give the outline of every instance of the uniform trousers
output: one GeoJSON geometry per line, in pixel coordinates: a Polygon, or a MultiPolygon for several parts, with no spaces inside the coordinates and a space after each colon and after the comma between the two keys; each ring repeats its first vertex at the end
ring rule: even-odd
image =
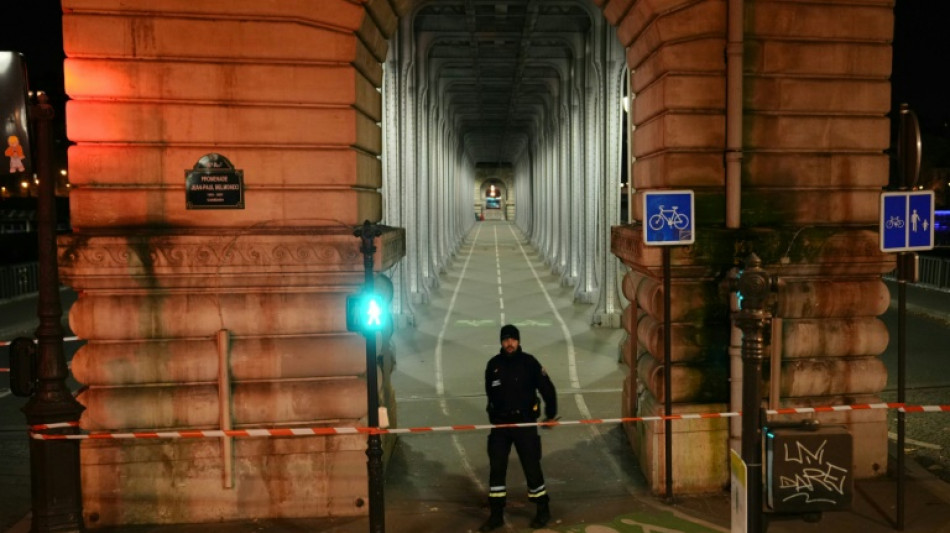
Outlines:
{"type": "Polygon", "coordinates": [[[492,506],[504,506],[507,494],[506,479],[508,459],[512,445],[515,447],[527,482],[529,500],[538,503],[546,503],[549,499],[546,490],[540,462],[541,458],[541,441],[536,427],[513,427],[509,428],[493,428],[488,437],[488,453],[490,464],[490,476],[489,501],[492,506]]]}

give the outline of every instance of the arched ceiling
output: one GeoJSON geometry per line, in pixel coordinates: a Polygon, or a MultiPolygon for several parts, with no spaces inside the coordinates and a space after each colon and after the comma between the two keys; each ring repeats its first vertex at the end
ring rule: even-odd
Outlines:
{"type": "Polygon", "coordinates": [[[424,76],[428,79],[429,97],[436,99],[450,125],[460,136],[467,151],[476,164],[512,164],[539,133],[551,114],[557,111],[561,91],[565,90],[575,59],[583,56],[587,37],[592,27],[589,0],[431,0],[423,3],[415,13],[412,26],[418,52],[425,61],[424,76]]]}

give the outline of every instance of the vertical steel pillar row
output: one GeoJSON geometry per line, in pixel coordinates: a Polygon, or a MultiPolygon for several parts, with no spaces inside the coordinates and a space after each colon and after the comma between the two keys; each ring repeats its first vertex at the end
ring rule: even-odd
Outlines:
{"type": "Polygon", "coordinates": [[[400,129],[401,133],[399,141],[402,160],[404,195],[402,199],[404,211],[406,216],[403,222],[406,232],[406,255],[404,261],[407,271],[408,290],[412,303],[423,301],[420,279],[421,275],[418,262],[418,221],[416,214],[419,210],[417,190],[418,177],[416,159],[416,133],[417,107],[415,93],[417,87],[412,34],[409,18],[405,16],[400,27],[400,77],[401,83],[399,96],[404,120],[400,129]]]}
{"type": "Polygon", "coordinates": [[[418,66],[418,82],[420,86],[416,93],[418,114],[417,131],[418,143],[416,149],[419,157],[416,165],[417,179],[417,200],[418,208],[416,215],[418,222],[417,230],[418,250],[418,259],[420,271],[420,289],[424,294],[425,301],[429,301],[429,287],[431,272],[429,267],[428,218],[429,203],[428,198],[428,127],[428,81],[425,75],[425,65],[421,60],[418,66]]]}
{"type": "Polygon", "coordinates": [[[561,173],[559,196],[558,200],[561,211],[562,239],[561,243],[562,253],[559,260],[558,268],[561,285],[570,285],[570,265],[572,250],[571,244],[572,226],[570,203],[570,190],[572,175],[570,145],[570,125],[571,119],[569,111],[569,95],[570,79],[563,79],[561,87],[561,93],[559,105],[560,112],[559,143],[558,141],[561,173]]]}
{"type": "Polygon", "coordinates": [[[582,224],[582,207],[584,164],[585,159],[583,150],[584,112],[584,102],[582,90],[585,70],[583,60],[575,59],[574,77],[571,81],[571,149],[572,161],[570,187],[569,191],[570,195],[572,228],[571,237],[571,253],[569,267],[569,277],[571,285],[576,286],[582,261],[582,232],[579,228],[582,224]]]}
{"type": "MultiPolygon", "coordinates": [[[[382,134],[384,147],[382,163],[383,167],[383,223],[396,227],[406,227],[405,212],[407,199],[401,197],[406,188],[403,155],[404,151],[400,149],[400,132],[401,124],[399,110],[403,108],[405,77],[399,58],[403,56],[401,45],[390,47],[390,56],[384,66],[383,88],[382,92],[384,121],[382,134]]],[[[409,323],[413,321],[413,312],[411,304],[409,276],[409,261],[401,261],[396,266],[392,274],[394,288],[391,309],[398,322],[409,323]]],[[[397,36],[396,42],[401,43],[402,39],[397,36]]]]}
{"type": "Polygon", "coordinates": [[[583,233],[582,266],[578,283],[575,289],[575,300],[585,303],[592,303],[597,282],[595,278],[596,272],[598,241],[597,232],[599,185],[602,180],[603,139],[602,104],[603,81],[602,62],[602,25],[595,22],[590,33],[590,55],[587,59],[588,67],[585,96],[587,100],[586,149],[587,170],[584,181],[585,196],[582,229],[583,233]]]}
{"type": "Polygon", "coordinates": [[[611,233],[609,227],[620,223],[620,197],[619,178],[621,174],[621,151],[623,119],[622,102],[623,80],[625,61],[622,48],[617,40],[607,37],[606,42],[610,59],[606,64],[606,96],[605,115],[606,119],[605,154],[606,169],[602,181],[603,185],[601,231],[602,239],[600,243],[602,247],[598,254],[600,262],[600,288],[597,307],[593,319],[593,324],[608,327],[619,327],[622,310],[620,306],[618,277],[619,273],[619,261],[605,252],[610,249],[611,233]]]}

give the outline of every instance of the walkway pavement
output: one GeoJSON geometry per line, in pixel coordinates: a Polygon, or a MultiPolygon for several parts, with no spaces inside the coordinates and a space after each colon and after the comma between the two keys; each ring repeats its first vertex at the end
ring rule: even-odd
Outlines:
{"type": "MultiPolygon", "coordinates": [[[[510,225],[500,222],[480,222],[432,292],[428,304],[416,306],[416,325],[394,335],[396,364],[392,379],[399,411],[390,414],[399,427],[486,423],[482,374],[487,359],[498,349],[498,326],[508,322],[520,325],[524,349],[539,357],[558,388],[561,417],[567,419],[619,417],[620,386],[626,370],[617,360],[622,331],[589,328],[591,306],[573,304],[571,287],[563,287],[510,225]]],[[[580,533],[699,533],[731,531],[729,491],[702,497],[682,498],[668,505],[648,491],[621,427],[615,425],[565,426],[542,432],[546,480],[552,499],[553,523],[539,532],[580,533]]],[[[385,531],[400,533],[450,533],[475,531],[488,513],[486,505],[487,463],[484,431],[400,436],[387,467],[385,531]]],[[[770,533],[817,532],[821,531],[874,533],[894,531],[896,491],[894,479],[885,478],[857,482],[852,510],[825,514],[820,522],[780,521],[767,528],[770,533]]],[[[361,517],[312,520],[261,520],[226,523],[98,529],[107,533],[140,533],[363,532],[370,531],[369,519],[361,517]]],[[[910,460],[904,532],[950,532],[950,487],[910,460]]],[[[534,508],[526,500],[523,476],[513,453],[508,479],[509,497],[504,533],[526,532],[534,508]]],[[[7,531],[18,533],[30,531],[28,516],[7,531]]],[[[7,495],[0,493],[0,510],[7,495]]]]}

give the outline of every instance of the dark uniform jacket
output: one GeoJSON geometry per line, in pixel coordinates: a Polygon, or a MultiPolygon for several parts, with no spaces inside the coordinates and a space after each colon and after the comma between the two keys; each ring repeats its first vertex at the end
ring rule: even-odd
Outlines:
{"type": "Polygon", "coordinates": [[[519,349],[510,355],[503,352],[496,355],[489,360],[485,373],[485,386],[488,403],[487,409],[491,423],[495,424],[535,422],[541,414],[537,396],[538,391],[544,401],[545,418],[554,419],[557,414],[557,401],[555,388],[551,380],[535,357],[519,349]]]}

